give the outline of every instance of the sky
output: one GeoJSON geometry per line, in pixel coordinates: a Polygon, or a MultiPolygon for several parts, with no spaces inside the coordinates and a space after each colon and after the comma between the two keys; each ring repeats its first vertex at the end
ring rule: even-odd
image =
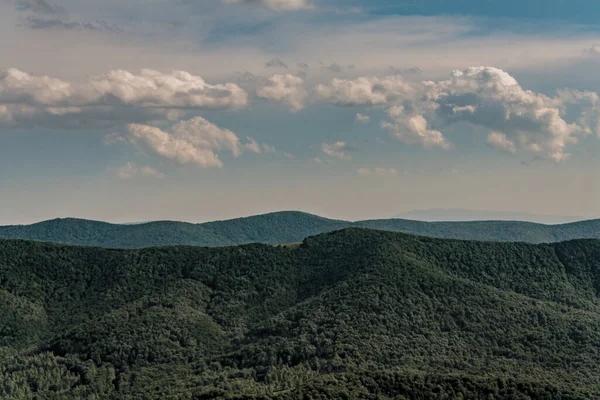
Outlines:
{"type": "Polygon", "coordinates": [[[489,210],[587,218],[600,217],[600,24],[600,3],[592,0],[509,0],[505,1],[385,0],[102,0],[0,0],[0,225],[29,223],[61,216],[120,222],[160,220],[211,221],[282,210],[300,210],[339,219],[386,218],[413,210],[436,209],[489,210]]]}

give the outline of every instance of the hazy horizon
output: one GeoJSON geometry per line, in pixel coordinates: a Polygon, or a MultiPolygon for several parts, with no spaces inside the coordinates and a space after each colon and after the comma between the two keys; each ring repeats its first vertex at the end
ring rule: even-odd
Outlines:
{"type": "Polygon", "coordinates": [[[37,221],[11,224],[7,224],[0,222],[0,226],[21,225],[27,225],[59,219],[75,219],[88,220],[123,225],[135,225],[155,222],[168,221],[198,224],[209,222],[223,221],[241,218],[245,218],[268,214],[291,212],[300,212],[328,219],[354,222],[367,220],[404,219],[429,222],[458,222],[481,221],[513,221],[530,222],[548,225],[555,225],[581,221],[599,219],[599,217],[548,215],[514,211],[490,210],[446,209],[427,209],[425,210],[412,210],[380,218],[340,218],[333,216],[322,215],[304,210],[277,210],[264,213],[234,216],[227,218],[200,220],[152,219],[141,221],[121,221],[99,220],[84,217],[66,216],[59,216],[37,221]]]}

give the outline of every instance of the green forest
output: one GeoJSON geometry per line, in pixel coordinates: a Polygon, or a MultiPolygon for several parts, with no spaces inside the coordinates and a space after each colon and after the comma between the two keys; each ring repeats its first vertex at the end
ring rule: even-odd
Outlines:
{"type": "Polygon", "coordinates": [[[374,229],[451,239],[513,242],[546,243],[585,238],[590,239],[600,239],[600,220],[591,220],[559,225],[547,225],[517,221],[430,222],[401,219],[369,220],[353,222],[328,219],[301,212],[287,211],[234,219],[197,224],[169,221],[163,221],[135,224],[112,224],[103,222],[70,218],[50,220],[30,225],[0,226],[0,239],[21,239],[110,248],[138,248],[179,245],[198,246],[230,246],[253,243],[280,244],[301,242],[305,237],[352,227],[374,229]]]}
{"type": "Polygon", "coordinates": [[[137,249],[107,249],[17,240],[0,240],[0,399],[355,399],[600,399],[600,240],[580,240],[547,244],[501,243],[440,239],[358,228],[350,228],[310,237],[295,245],[253,244],[220,248],[179,246],[137,249]]]}

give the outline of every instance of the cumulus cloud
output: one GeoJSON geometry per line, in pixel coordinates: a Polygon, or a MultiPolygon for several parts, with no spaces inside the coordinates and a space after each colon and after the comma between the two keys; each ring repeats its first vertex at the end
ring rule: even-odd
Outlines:
{"type": "Polygon", "coordinates": [[[489,144],[506,151],[528,150],[558,162],[568,158],[567,146],[577,142],[579,137],[593,131],[600,132],[600,111],[598,96],[591,92],[561,91],[553,97],[523,89],[514,77],[502,70],[491,67],[472,67],[453,72],[448,80],[414,83],[406,81],[399,75],[384,78],[362,77],[352,80],[334,79],[329,85],[318,85],[315,90],[322,98],[338,105],[386,106],[391,122],[385,120],[381,125],[390,132],[392,136],[406,143],[419,143],[426,147],[438,146],[449,149],[450,144],[441,131],[456,123],[469,123],[487,130],[489,144]]]}
{"type": "Polygon", "coordinates": [[[345,160],[351,160],[351,156],[346,153],[346,151],[351,149],[346,143],[342,141],[337,142],[332,144],[322,143],[322,151],[326,154],[332,157],[345,160]]]}
{"type": "Polygon", "coordinates": [[[437,118],[446,125],[460,121],[465,121],[488,129],[493,135],[491,140],[502,141],[502,134],[506,139],[503,146],[510,148],[510,143],[531,151],[542,154],[555,161],[562,161],[570,155],[565,151],[566,146],[576,142],[578,136],[586,134],[589,128],[575,123],[569,123],[563,118],[565,102],[559,96],[551,97],[523,89],[513,77],[500,69],[489,67],[473,67],[460,71],[454,71],[449,80],[426,84],[428,102],[426,107],[432,110],[437,118]]]}
{"type": "Polygon", "coordinates": [[[125,166],[119,167],[116,171],[117,176],[121,179],[125,180],[140,176],[143,177],[164,178],[164,174],[149,166],[137,166],[135,163],[129,162],[125,166]]]}
{"type": "Polygon", "coordinates": [[[252,5],[260,5],[276,11],[290,11],[307,10],[311,10],[315,8],[313,4],[306,0],[221,0],[225,3],[242,3],[252,5]]]}
{"type": "Polygon", "coordinates": [[[516,145],[512,140],[508,139],[506,135],[502,133],[497,132],[493,132],[488,135],[487,142],[488,145],[494,148],[502,150],[507,152],[514,153],[516,152],[516,145]]]}
{"type": "Polygon", "coordinates": [[[384,168],[379,167],[375,168],[361,168],[357,169],[357,171],[358,175],[363,176],[369,176],[373,175],[378,176],[394,176],[398,174],[397,170],[393,168],[384,168]]]}
{"type": "Polygon", "coordinates": [[[401,106],[395,106],[388,109],[388,114],[395,123],[391,123],[386,121],[382,122],[382,127],[388,130],[392,136],[405,143],[410,144],[421,144],[424,148],[437,147],[441,147],[448,150],[451,146],[440,131],[434,129],[430,129],[428,122],[423,115],[415,113],[406,112],[405,108],[401,106]]]}
{"type": "Polygon", "coordinates": [[[600,138],[600,99],[597,93],[588,91],[583,91],[568,89],[562,89],[558,91],[558,97],[563,106],[567,108],[575,108],[579,114],[577,121],[578,124],[596,134],[600,138]]]}
{"type": "Polygon", "coordinates": [[[329,85],[320,84],[316,86],[315,90],[318,96],[337,105],[346,106],[360,105],[373,106],[380,106],[387,105],[406,97],[413,95],[414,90],[411,84],[403,80],[401,76],[390,76],[385,78],[371,77],[360,77],[354,80],[334,79],[329,85]]]}
{"type": "Polygon", "coordinates": [[[214,167],[221,168],[223,164],[219,157],[219,153],[227,151],[238,157],[243,150],[247,150],[260,153],[262,148],[252,139],[245,143],[241,143],[237,135],[228,129],[221,128],[201,117],[196,117],[189,120],[179,122],[166,131],[153,126],[140,124],[130,124],[124,138],[129,142],[144,149],[147,149],[164,158],[172,160],[183,165],[189,164],[201,167],[214,167]]]}
{"type": "Polygon", "coordinates": [[[368,115],[364,115],[360,113],[357,113],[355,119],[356,117],[356,121],[363,123],[367,123],[370,121],[370,117],[368,115]]]}
{"type": "Polygon", "coordinates": [[[247,140],[248,142],[243,146],[247,149],[255,153],[261,153],[261,149],[260,144],[259,144],[252,138],[248,137],[247,140]]]}
{"type": "Polygon", "coordinates": [[[282,75],[276,74],[268,78],[268,85],[257,90],[257,95],[262,98],[274,101],[282,101],[287,103],[291,110],[297,111],[303,108],[307,95],[307,93],[304,87],[304,80],[301,78],[290,74],[282,75]]]}
{"type": "Polygon", "coordinates": [[[248,104],[248,94],[236,84],[230,83],[210,85],[201,78],[182,71],[174,71],[168,74],[146,69],[137,74],[122,70],[114,70],[105,75],[92,77],[83,82],[69,82],[47,76],[35,76],[14,68],[0,72],[0,105],[5,111],[0,113],[0,123],[19,127],[26,126],[41,126],[67,128],[93,128],[133,122],[146,122],[156,120],[177,119],[187,112],[205,109],[221,110],[242,108],[248,104]]]}

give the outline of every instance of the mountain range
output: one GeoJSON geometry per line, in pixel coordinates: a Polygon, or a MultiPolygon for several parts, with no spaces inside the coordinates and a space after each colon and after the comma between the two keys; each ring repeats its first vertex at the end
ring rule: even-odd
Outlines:
{"type": "Polygon", "coordinates": [[[571,216],[551,215],[523,212],[488,210],[458,209],[426,209],[422,210],[414,210],[397,214],[393,218],[427,221],[446,221],[450,222],[461,221],[523,221],[547,224],[564,224],[589,219],[581,216],[571,216]]]}
{"type": "Polygon", "coordinates": [[[13,239],[24,239],[68,244],[114,248],[140,248],[156,246],[182,245],[205,246],[230,246],[251,243],[281,244],[298,242],[309,236],[351,227],[367,228],[407,233],[435,237],[468,240],[499,241],[517,241],[533,243],[544,243],[583,238],[600,238],[600,220],[590,220],[558,225],[546,225],[527,222],[511,221],[430,222],[401,219],[369,220],[354,222],[328,219],[306,213],[290,211],[273,213],[229,220],[195,224],[182,222],[164,221],[135,224],[112,224],[104,222],[67,218],[50,220],[30,225],[0,226],[0,238],[13,239]]]}
{"type": "Polygon", "coordinates": [[[19,240],[0,240],[0,377],[0,399],[228,399],[600,399],[600,240],[579,240],[551,244],[501,243],[451,240],[356,228],[349,228],[308,238],[295,245],[276,246],[260,244],[216,248],[183,246],[125,250],[61,245],[19,240]]]}

